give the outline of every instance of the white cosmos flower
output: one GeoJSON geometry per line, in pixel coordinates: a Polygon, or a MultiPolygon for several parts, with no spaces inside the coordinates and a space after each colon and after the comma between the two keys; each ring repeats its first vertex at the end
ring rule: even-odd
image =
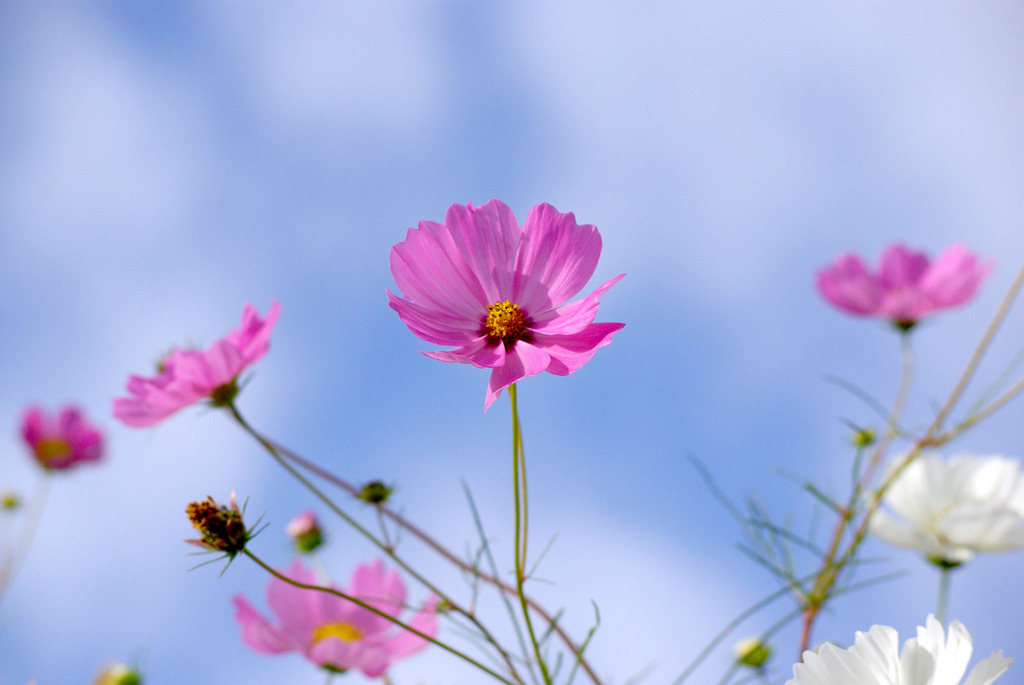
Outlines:
{"type": "MultiPolygon", "coordinates": [[[[930,615],[924,627],[917,627],[917,637],[908,639],[899,653],[897,631],[891,627],[874,625],[867,633],[857,632],[854,645],[846,650],[827,642],[816,651],[804,651],[803,662],[794,665],[794,677],[785,685],[959,685],[973,651],[969,631],[958,621],[952,621],[947,638],[939,621],[930,615]]],[[[987,685],[997,679],[1014,662],[998,651],[975,665],[963,685],[987,685]]]]}
{"type": "Polygon", "coordinates": [[[1006,551],[1024,546],[1024,480],[1018,460],[997,455],[984,456],[962,453],[945,460],[933,452],[924,452],[896,478],[885,494],[882,502],[895,516],[880,507],[871,518],[870,530],[876,536],[892,544],[919,550],[930,560],[941,565],[955,565],[971,560],[976,552],[1006,551]]]}

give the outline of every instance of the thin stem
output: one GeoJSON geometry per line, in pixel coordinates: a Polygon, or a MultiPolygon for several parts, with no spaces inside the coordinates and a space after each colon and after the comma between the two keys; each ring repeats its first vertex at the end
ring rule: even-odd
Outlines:
{"type": "Polygon", "coordinates": [[[950,578],[952,569],[943,565],[940,569],[940,576],[939,591],[936,614],[938,620],[944,627],[946,624],[946,618],[950,593],[950,578]]]}
{"type": "Polygon", "coordinates": [[[488,629],[469,611],[463,608],[449,596],[411,567],[392,549],[345,512],[314,484],[294,467],[279,453],[273,443],[254,430],[242,416],[233,402],[226,407],[242,428],[261,444],[279,464],[336,514],[376,546],[412,577],[445,602],[450,609],[465,616],[475,625],[485,639],[498,651],[516,682],[521,682],[517,672],[507,653],[495,639],[488,629]]]}
{"type": "MultiPolygon", "coordinates": [[[[384,515],[451,563],[480,579],[497,587],[509,595],[517,595],[516,586],[501,581],[496,574],[491,575],[481,572],[461,559],[420,528],[383,504],[379,506],[384,515]]],[[[278,454],[315,475],[343,490],[352,497],[359,498],[360,489],[338,476],[328,471],[284,446],[261,435],[254,435],[260,442],[271,444],[278,454]]],[[[594,685],[603,685],[592,666],[582,655],[581,650],[547,610],[534,600],[526,596],[527,602],[531,609],[549,624],[554,626],[554,631],[570,651],[578,657],[582,668],[594,685]]]]}
{"type": "Polygon", "coordinates": [[[527,528],[526,511],[526,489],[524,457],[522,453],[522,439],[517,407],[517,390],[515,383],[508,387],[511,409],[512,441],[514,488],[515,546],[515,570],[517,594],[520,600],[524,620],[533,650],[545,684],[550,685],[552,681],[545,662],[540,652],[539,644],[533,627],[528,605],[524,591],[526,555],[526,532],[527,528]]]}
{"type": "MultiPolygon", "coordinates": [[[[740,614],[722,629],[704,648],[671,685],[681,685],[725,638],[742,622],[776,600],[792,591],[791,586],[785,586],[775,591],[740,614]]],[[[797,581],[801,583],[814,576],[810,576],[797,581]]]]}
{"type": "MultiPolygon", "coordinates": [[[[941,433],[941,428],[965,390],[996,333],[1005,319],[1013,302],[1024,285],[1024,267],[1022,267],[1007,292],[950,394],[923,435],[913,444],[909,452],[887,475],[884,481],[868,498],[861,512],[860,521],[844,551],[836,561],[839,543],[848,525],[852,520],[852,515],[844,515],[837,524],[833,537],[833,543],[822,564],[819,580],[815,585],[815,603],[808,606],[805,612],[801,654],[809,643],[811,627],[822,605],[826,600],[831,586],[842,569],[853,557],[867,533],[871,517],[880,504],[885,492],[900,474],[920,453],[926,447],[939,445],[957,436],[980,419],[965,422],[959,426],[941,433]]],[[[1023,380],[978,414],[986,417],[1024,389],[1023,380]]],[[[890,422],[890,431],[896,425],[890,422]]]]}
{"type": "Polygon", "coordinates": [[[1024,391],[1024,377],[996,399],[967,418],[954,428],[947,431],[933,438],[933,444],[937,445],[947,441],[951,438],[983,420],[1006,404],[1015,397],[1024,391]]]}
{"type": "Polygon", "coordinates": [[[940,429],[945,419],[951,411],[967,386],[989,345],[1005,318],[1013,302],[1024,284],[1024,267],[1022,267],[1002,301],[993,319],[986,330],[961,376],[946,402],[940,410],[927,434],[929,437],[940,429]]]}
{"type": "Polygon", "coordinates": [[[14,580],[24,563],[35,537],[47,502],[52,480],[49,472],[43,472],[37,482],[35,492],[30,502],[30,509],[23,524],[20,529],[17,541],[0,569],[0,604],[6,596],[6,591],[14,580]]]}
{"type": "Polygon", "coordinates": [[[844,554],[840,563],[835,563],[844,534],[856,514],[856,496],[868,487],[873,480],[888,447],[899,431],[899,425],[908,400],[914,373],[913,352],[909,332],[901,332],[900,340],[901,360],[901,376],[887,428],[875,449],[861,479],[857,482],[849,505],[841,509],[840,515],[811,592],[805,599],[798,660],[809,647],[814,622],[848,556],[844,554]]]}
{"type": "Polygon", "coordinates": [[[514,683],[467,655],[407,624],[395,618],[389,614],[358,598],[333,588],[299,582],[281,573],[267,564],[246,548],[243,553],[272,575],[280,580],[298,588],[317,591],[333,595],[351,602],[422,638],[477,667],[484,672],[507,685],[514,685],[514,683]]]}

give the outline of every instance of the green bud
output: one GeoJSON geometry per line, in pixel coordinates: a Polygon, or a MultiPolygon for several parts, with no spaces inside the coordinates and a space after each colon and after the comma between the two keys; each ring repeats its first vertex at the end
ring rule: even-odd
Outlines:
{"type": "Polygon", "coordinates": [[[94,681],[94,685],[141,685],[141,677],[137,670],[131,668],[123,664],[115,664],[103,669],[98,675],[94,681]]]}
{"type": "Polygon", "coordinates": [[[363,501],[373,504],[382,504],[390,497],[393,492],[393,488],[380,481],[371,481],[363,486],[362,490],[359,496],[363,501]]]}
{"type": "Polygon", "coordinates": [[[21,500],[19,494],[13,491],[9,491],[0,496],[0,507],[4,510],[12,512],[18,510],[21,506],[21,500]]]}
{"type": "Polygon", "coordinates": [[[737,660],[740,664],[752,668],[761,668],[771,655],[770,647],[766,645],[757,637],[752,637],[740,641],[734,648],[734,653],[737,660]]]}
{"type": "Polygon", "coordinates": [[[871,428],[862,428],[855,431],[851,438],[851,442],[855,447],[862,448],[868,447],[874,443],[876,439],[876,434],[871,428]]]}

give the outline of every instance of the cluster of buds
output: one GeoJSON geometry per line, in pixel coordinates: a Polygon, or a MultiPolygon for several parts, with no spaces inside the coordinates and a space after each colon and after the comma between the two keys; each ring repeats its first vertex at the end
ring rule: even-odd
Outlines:
{"type": "Polygon", "coordinates": [[[186,512],[193,525],[201,534],[201,538],[186,541],[211,551],[222,552],[232,557],[244,550],[251,536],[245,527],[242,514],[237,505],[234,491],[232,492],[229,507],[220,505],[210,496],[205,501],[189,503],[186,512]]]}

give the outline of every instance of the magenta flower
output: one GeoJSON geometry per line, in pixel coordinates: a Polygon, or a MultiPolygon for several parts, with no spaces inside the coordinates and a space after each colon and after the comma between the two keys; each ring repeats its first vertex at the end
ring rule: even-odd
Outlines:
{"type": "MultiPolygon", "coordinates": [[[[268,584],[267,601],[279,623],[273,624],[266,619],[241,595],[235,595],[236,619],[241,627],[243,641],[254,650],[269,654],[297,651],[313,662],[332,671],[345,671],[356,667],[369,677],[379,677],[395,661],[423,649],[429,642],[411,632],[398,628],[389,620],[351,602],[324,592],[298,588],[274,577],[268,584]]],[[[357,566],[346,592],[395,618],[399,618],[406,601],[406,589],[397,572],[386,571],[381,560],[357,566]]],[[[438,628],[433,601],[428,601],[425,607],[404,623],[433,638],[438,628]]],[[[320,585],[312,572],[296,559],[285,575],[301,583],[320,585]]]]}
{"type": "Polygon", "coordinates": [[[243,312],[241,325],[204,351],[176,349],[161,363],[158,374],[150,379],[132,375],[128,380],[127,389],[131,396],[114,399],[113,415],[128,425],[140,427],[152,426],[178,410],[205,398],[210,399],[215,406],[225,406],[233,400],[238,391],[237,378],[244,369],[265,355],[269,347],[269,338],[281,310],[280,305],[273,301],[265,319],[261,319],[253,304],[247,304],[243,312]]]}
{"type": "Polygon", "coordinates": [[[49,470],[67,469],[81,462],[98,461],[102,457],[104,449],[104,441],[102,433],[85,419],[81,411],[71,406],[66,406],[61,409],[57,416],[49,415],[38,406],[31,406],[25,410],[22,421],[21,432],[24,439],[31,449],[34,457],[43,467],[49,470]]]}
{"type": "Polygon", "coordinates": [[[492,369],[485,404],[485,411],[506,386],[543,371],[566,376],[583,366],[598,349],[610,343],[613,334],[625,325],[618,323],[592,323],[599,305],[598,298],[625,275],[614,277],[581,300],[566,304],[591,279],[601,252],[601,238],[594,225],[577,225],[573,213],[560,213],[548,203],[534,206],[521,229],[508,206],[495,199],[480,207],[453,205],[447,211],[444,225],[422,220],[417,229],[409,229],[405,240],[391,248],[390,269],[403,298],[388,291],[389,303],[413,333],[429,343],[457,346],[451,350],[423,352],[431,358],[492,369]]]}
{"type": "Polygon", "coordinates": [[[817,287],[823,297],[836,307],[855,315],[885,317],[901,329],[908,330],[923,316],[935,311],[960,305],[971,298],[991,269],[991,265],[979,263],[979,259],[960,244],[954,244],[930,263],[926,254],[910,251],[900,243],[889,247],[882,255],[878,272],[871,274],[857,254],[842,254],[832,265],[817,271],[817,287]]]}

